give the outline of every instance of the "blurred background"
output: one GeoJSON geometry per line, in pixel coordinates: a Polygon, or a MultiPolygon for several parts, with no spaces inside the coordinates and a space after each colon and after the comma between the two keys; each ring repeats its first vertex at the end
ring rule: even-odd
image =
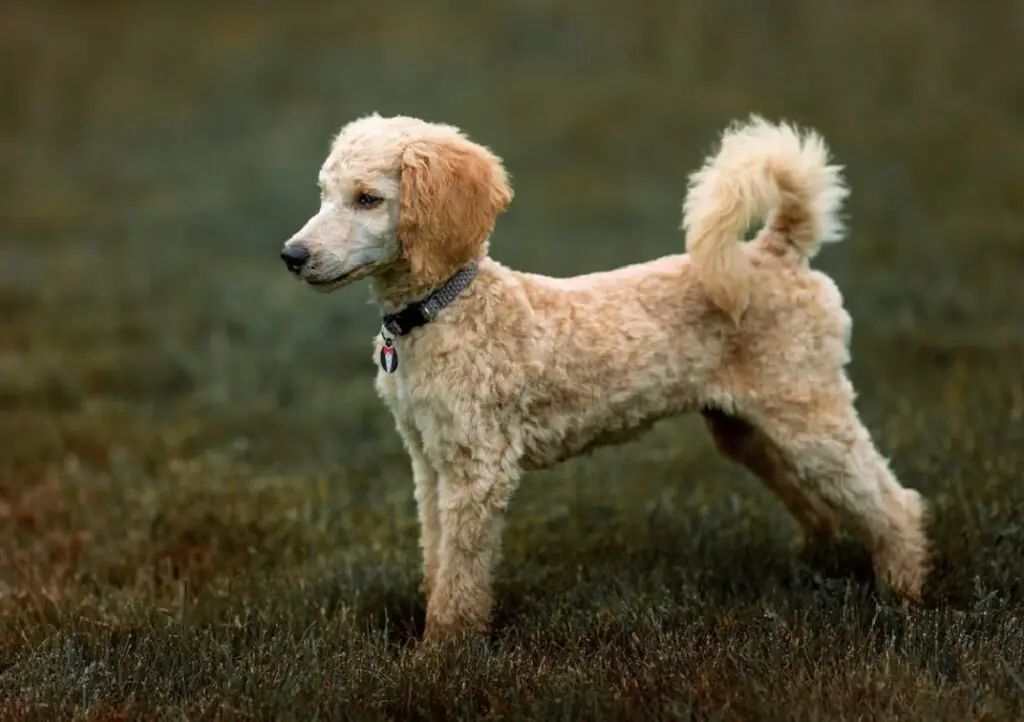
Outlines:
{"type": "MultiPolygon", "coordinates": [[[[359,546],[358,518],[386,518],[401,525],[401,567],[416,575],[415,528],[407,461],[372,384],[370,341],[379,324],[364,285],[321,296],[290,279],[278,258],[279,248],[317,207],[316,171],[341,124],[372,111],[454,123],[504,157],[518,194],[492,239],[493,256],[525,270],[561,275],[605,269],[683,249],[678,217],[686,182],[726,123],[754,112],[811,126],[823,133],[850,180],[849,239],[826,248],[814,263],[837,278],[855,320],[853,368],[863,415],[906,481],[936,497],[978,489],[979,454],[991,452],[986,479],[1016,475],[1022,413],[1024,218],[1024,4],[1004,2],[717,0],[414,2],[56,2],[37,0],[0,5],[0,520],[9,545],[28,560],[67,559],[68,568],[115,570],[180,542],[215,558],[252,524],[297,518],[324,499],[352,512],[351,543],[359,546]],[[66,536],[59,554],[39,540],[56,528],[66,536]]],[[[762,493],[743,473],[717,461],[699,425],[680,420],[636,444],[540,476],[560,481],[526,490],[522,509],[625,502],[626,468],[645,470],[630,493],[648,501],[706,494],[710,504],[751,503],[762,493]]],[[[7,561],[0,570],[14,587],[25,574],[7,561]]],[[[285,557],[286,544],[267,543],[267,558],[285,557]]]]}

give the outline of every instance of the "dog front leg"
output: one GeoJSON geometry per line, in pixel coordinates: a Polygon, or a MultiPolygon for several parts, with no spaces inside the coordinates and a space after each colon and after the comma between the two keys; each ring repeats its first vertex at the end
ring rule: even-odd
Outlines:
{"type": "Polygon", "coordinates": [[[414,483],[414,494],[417,505],[420,528],[420,543],[423,560],[423,579],[421,590],[429,598],[435,583],[439,567],[440,543],[440,521],[438,507],[438,479],[423,453],[411,454],[414,483]]]}
{"type": "Polygon", "coordinates": [[[422,436],[417,428],[409,421],[398,419],[396,425],[405,448],[410,458],[414,484],[414,497],[416,501],[420,528],[420,543],[423,561],[423,579],[420,590],[429,597],[435,582],[439,566],[440,524],[438,509],[438,477],[424,452],[422,436]]]}
{"type": "Polygon", "coordinates": [[[499,463],[491,465],[475,463],[464,468],[451,465],[439,468],[438,501],[440,524],[440,565],[436,581],[428,599],[425,636],[429,640],[445,639],[461,632],[484,632],[488,630],[493,607],[492,574],[500,555],[501,539],[507,506],[517,486],[518,477],[501,470],[499,463]]]}

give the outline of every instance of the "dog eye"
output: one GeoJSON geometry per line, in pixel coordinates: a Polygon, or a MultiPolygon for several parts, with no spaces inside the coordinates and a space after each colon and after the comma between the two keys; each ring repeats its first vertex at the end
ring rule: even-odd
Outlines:
{"type": "Polygon", "coordinates": [[[376,206],[382,202],[382,198],[366,193],[360,193],[357,197],[356,201],[359,206],[365,208],[371,208],[376,206]]]}

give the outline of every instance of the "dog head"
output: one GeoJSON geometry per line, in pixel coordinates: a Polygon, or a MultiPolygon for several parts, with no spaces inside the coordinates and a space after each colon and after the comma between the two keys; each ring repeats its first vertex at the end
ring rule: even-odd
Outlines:
{"type": "Polygon", "coordinates": [[[485,255],[495,219],[511,202],[513,194],[501,160],[486,148],[471,141],[455,127],[400,116],[388,118],[373,114],[347,124],[337,136],[319,174],[322,201],[318,212],[286,243],[280,255],[289,269],[311,286],[322,291],[332,291],[361,278],[388,273],[411,276],[407,280],[424,287],[439,285],[464,265],[485,255]]]}

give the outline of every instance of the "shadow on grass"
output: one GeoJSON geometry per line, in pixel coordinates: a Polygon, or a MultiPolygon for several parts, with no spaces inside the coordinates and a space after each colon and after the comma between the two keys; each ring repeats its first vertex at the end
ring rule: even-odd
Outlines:
{"type": "Polygon", "coordinates": [[[367,619],[367,624],[369,629],[383,634],[390,646],[403,648],[415,647],[421,638],[425,627],[426,600],[416,588],[405,586],[398,588],[374,585],[360,590],[360,609],[367,619]]]}

